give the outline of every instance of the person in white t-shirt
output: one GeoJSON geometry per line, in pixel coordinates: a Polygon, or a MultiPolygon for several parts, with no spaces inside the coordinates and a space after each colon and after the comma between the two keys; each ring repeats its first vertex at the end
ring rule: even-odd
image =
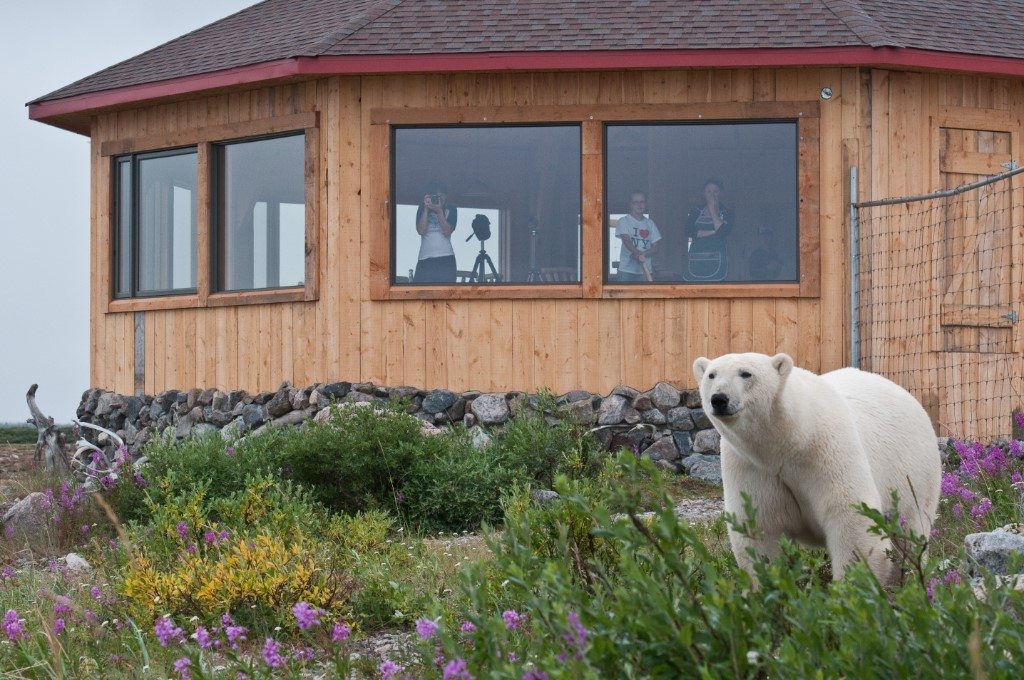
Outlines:
{"type": "Polygon", "coordinates": [[[653,257],[658,249],[661,236],[657,226],[646,214],[647,206],[646,193],[637,191],[630,194],[629,213],[619,219],[615,233],[622,243],[620,252],[617,281],[622,282],[635,282],[649,280],[649,276],[653,273],[654,263],[653,257]]]}
{"type": "Polygon", "coordinates": [[[458,216],[457,208],[447,202],[446,187],[442,182],[434,181],[429,184],[416,214],[416,228],[421,238],[421,243],[416,270],[413,279],[413,283],[455,283],[457,269],[455,256],[451,240],[451,236],[456,227],[458,216]]]}

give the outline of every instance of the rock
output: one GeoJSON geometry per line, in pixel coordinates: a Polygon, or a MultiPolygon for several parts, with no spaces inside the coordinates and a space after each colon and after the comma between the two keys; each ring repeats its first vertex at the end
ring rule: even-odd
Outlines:
{"type": "Polygon", "coordinates": [[[471,413],[464,414],[463,423],[466,428],[471,428],[476,424],[477,420],[475,415],[471,413]]]}
{"type": "Polygon", "coordinates": [[[683,469],[691,476],[707,482],[722,485],[721,460],[719,456],[706,455],[698,453],[694,453],[682,459],[681,462],[683,469]]]}
{"type": "Polygon", "coordinates": [[[243,418],[239,416],[223,427],[220,431],[221,438],[226,442],[232,442],[243,436],[247,429],[243,418]]]}
{"type": "Polygon", "coordinates": [[[627,398],[621,395],[613,394],[602,400],[598,414],[598,425],[614,425],[622,422],[627,408],[627,398]]]}
{"type": "Polygon", "coordinates": [[[216,389],[207,389],[202,391],[197,400],[198,405],[203,406],[208,406],[212,405],[214,399],[218,392],[216,389]]]}
{"type": "Polygon", "coordinates": [[[420,394],[420,390],[414,387],[408,386],[401,386],[397,387],[386,389],[389,400],[399,402],[411,402],[420,394]]]}
{"type": "Polygon", "coordinates": [[[234,419],[230,411],[213,410],[212,406],[208,414],[204,409],[205,421],[220,428],[224,427],[234,419]]]}
{"type": "Polygon", "coordinates": [[[720,453],[720,435],[716,430],[712,429],[707,430],[701,430],[696,433],[693,438],[693,450],[698,453],[705,453],[709,452],[720,453]]]}
{"type": "Polygon", "coordinates": [[[337,411],[337,407],[330,407],[322,409],[318,412],[314,418],[314,421],[318,423],[326,423],[330,421],[333,416],[337,411]]]}
{"type": "Polygon", "coordinates": [[[653,461],[654,465],[668,472],[675,474],[680,474],[683,470],[681,463],[678,461],[672,461],[661,459],[653,461]]]}
{"type": "Polygon", "coordinates": [[[651,409],[654,407],[653,402],[649,396],[645,394],[641,394],[632,400],[632,406],[639,411],[646,411],[651,409]]]}
{"type": "Polygon", "coordinates": [[[460,397],[459,395],[448,390],[439,389],[428,392],[424,397],[422,406],[423,410],[431,414],[442,413],[454,406],[460,397]]]}
{"type": "Polygon", "coordinates": [[[245,406],[242,409],[241,416],[247,429],[253,429],[263,424],[267,419],[267,415],[265,410],[261,405],[253,403],[245,406]]]}
{"type": "Polygon", "coordinates": [[[348,393],[341,401],[342,404],[366,403],[370,403],[374,401],[374,397],[370,394],[354,390],[348,393]]]}
{"type": "Polygon", "coordinates": [[[611,446],[613,437],[615,433],[611,427],[600,427],[591,431],[591,434],[600,447],[605,450],[609,450],[611,446]]]}
{"type": "Polygon", "coordinates": [[[199,405],[199,399],[204,392],[198,388],[193,388],[187,392],[186,399],[186,406],[188,411],[190,411],[199,405]]]}
{"type": "Polygon", "coordinates": [[[691,415],[694,425],[694,429],[701,430],[714,427],[702,408],[695,408],[691,410],[691,415]]]}
{"type": "Polygon", "coordinates": [[[625,385],[620,385],[612,390],[611,395],[622,396],[629,400],[635,399],[640,394],[637,390],[625,385]]]}
{"type": "Polygon", "coordinates": [[[336,382],[327,384],[318,389],[320,393],[329,400],[340,400],[346,396],[352,389],[352,384],[349,382],[336,382]]]}
{"type": "Polygon", "coordinates": [[[646,439],[646,432],[641,429],[634,428],[626,432],[618,432],[613,435],[609,448],[613,451],[618,451],[624,448],[635,453],[639,453],[643,448],[643,445],[646,439]]]}
{"type": "Polygon", "coordinates": [[[586,398],[573,401],[567,404],[566,409],[567,416],[570,421],[582,425],[592,425],[596,417],[592,400],[588,395],[586,398]]]}
{"type": "Polygon", "coordinates": [[[640,413],[643,422],[655,425],[664,425],[667,421],[666,416],[660,409],[653,408],[640,413]]]}
{"type": "Polygon", "coordinates": [[[525,393],[517,392],[512,394],[508,400],[509,406],[513,417],[519,417],[521,413],[523,413],[530,408],[528,396],[525,393]]]}
{"type": "Polygon", "coordinates": [[[3,515],[2,522],[5,536],[10,540],[19,541],[27,541],[32,547],[42,547],[49,532],[50,521],[53,514],[52,501],[47,500],[44,494],[40,492],[33,492],[18,501],[3,515]]]}
{"type": "Polygon", "coordinates": [[[506,401],[504,393],[492,393],[488,394],[483,394],[473,400],[471,407],[473,413],[481,424],[492,425],[497,425],[505,423],[508,419],[510,414],[510,410],[506,401]]]}
{"type": "Polygon", "coordinates": [[[303,411],[310,407],[310,398],[311,390],[309,389],[297,390],[299,389],[294,389],[290,392],[289,397],[291,402],[292,410],[297,411],[303,411]]]}
{"type": "Polygon", "coordinates": [[[549,505],[561,498],[560,494],[552,490],[539,489],[535,489],[530,491],[530,498],[539,505],[544,506],[549,505]]]}
{"type": "Polygon", "coordinates": [[[289,391],[289,389],[280,389],[266,405],[267,413],[270,418],[278,418],[292,411],[292,406],[289,391]]]}
{"type": "Polygon", "coordinates": [[[943,464],[948,463],[952,452],[952,447],[953,439],[949,437],[937,437],[937,445],[941,460],[943,464]]]}
{"type": "Polygon", "coordinates": [[[174,428],[174,434],[177,439],[186,439],[191,433],[193,425],[196,424],[190,413],[179,417],[179,418],[174,428]]]}
{"type": "Polygon", "coordinates": [[[562,402],[566,404],[571,404],[579,401],[586,400],[590,401],[594,395],[584,390],[572,390],[564,395],[562,398],[562,402]]]}
{"type": "Polygon", "coordinates": [[[70,573],[79,573],[83,574],[92,572],[93,568],[85,559],[76,553],[69,553],[59,560],[62,562],[66,571],[70,573]]]}
{"type": "Polygon", "coordinates": [[[975,565],[996,575],[1007,575],[1011,573],[1010,566],[1012,562],[1018,569],[1024,566],[1024,536],[1001,529],[990,532],[969,534],[964,539],[967,556],[975,565]]]}
{"type": "Polygon", "coordinates": [[[690,409],[701,408],[702,404],[699,392],[698,390],[684,390],[681,395],[682,405],[690,409]]]}
{"type": "Polygon", "coordinates": [[[657,461],[661,460],[672,461],[680,459],[680,453],[671,437],[663,437],[644,450],[641,455],[648,457],[653,461],[657,461]]]}
{"type": "Polygon", "coordinates": [[[666,410],[678,406],[680,402],[681,395],[680,391],[670,384],[665,382],[658,382],[655,386],[649,393],[654,406],[662,410],[666,410]]]}
{"type": "Polygon", "coordinates": [[[296,425],[300,424],[313,415],[312,409],[299,411],[299,410],[292,411],[272,421],[275,427],[279,427],[296,425]]]}
{"type": "Polygon", "coordinates": [[[693,453],[691,433],[684,431],[673,431],[671,436],[681,456],[685,457],[692,453],[693,453]]]}
{"type": "Polygon", "coordinates": [[[420,426],[420,431],[421,435],[426,436],[435,436],[440,434],[444,431],[439,428],[433,424],[426,421],[421,421],[420,426]]]}
{"type": "Polygon", "coordinates": [[[93,412],[94,417],[97,419],[105,418],[111,411],[111,405],[115,395],[110,392],[104,392],[98,399],[96,407],[93,412]]]}
{"type": "Polygon", "coordinates": [[[623,421],[628,424],[635,425],[641,421],[641,416],[638,410],[634,408],[627,408],[624,412],[623,417],[623,421]]]}
{"type": "Polygon", "coordinates": [[[125,421],[128,423],[134,424],[139,417],[143,407],[145,405],[143,399],[136,397],[130,397],[126,399],[126,403],[124,410],[125,421]]]}
{"type": "Polygon", "coordinates": [[[666,415],[666,423],[672,430],[684,430],[686,431],[694,429],[694,423],[692,418],[690,409],[684,406],[680,406],[669,409],[666,415]]]}
{"type": "Polygon", "coordinates": [[[476,426],[471,428],[468,432],[471,438],[472,445],[479,450],[491,444],[492,439],[490,435],[479,426],[476,426]]]}
{"type": "Polygon", "coordinates": [[[192,428],[190,434],[193,438],[201,438],[215,433],[219,433],[219,428],[214,425],[207,423],[197,423],[192,428]]]}

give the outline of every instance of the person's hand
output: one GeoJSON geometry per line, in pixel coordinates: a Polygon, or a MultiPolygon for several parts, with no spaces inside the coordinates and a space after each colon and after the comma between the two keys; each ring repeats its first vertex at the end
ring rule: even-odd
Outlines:
{"type": "Polygon", "coordinates": [[[432,202],[429,194],[425,194],[423,198],[423,206],[429,209],[432,208],[432,202]]]}
{"type": "Polygon", "coordinates": [[[638,251],[636,254],[636,259],[641,263],[645,262],[647,258],[646,257],[646,252],[644,251],[638,251]]]}

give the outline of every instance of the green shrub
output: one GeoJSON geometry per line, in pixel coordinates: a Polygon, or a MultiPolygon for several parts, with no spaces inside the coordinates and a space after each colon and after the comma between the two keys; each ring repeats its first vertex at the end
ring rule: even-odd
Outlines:
{"type": "Polygon", "coordinates": [[[496,434],[492,444],[496,451],[496,455],[507,466],[521,468],[525,476],[545,488],[551,488],[556,474],[563,473],[576,478],[596,474],[602,453],[600,447],[586,429],[565,421],[550,425],[541,414],[524,412],[508,424],[505,429],[496,434]]]}

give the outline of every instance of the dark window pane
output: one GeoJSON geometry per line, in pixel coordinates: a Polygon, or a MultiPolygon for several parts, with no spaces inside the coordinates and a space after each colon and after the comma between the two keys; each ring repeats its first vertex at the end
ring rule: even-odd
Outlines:
{"type": "Polygon", "coordinates": [[[305,277],[305,207],[304,134],[227,144],[220,146],[220,176],[218,248],[218,288],[223,291],[303,286],[305,277]]]}
{"type": "Polygon", "coordinates": [[[578,125],[548,125],[544,126],[494,126],[443,128],[399,128],[394,131],[394,154],[393,275],[395,283],[443,284],[481,281],[503,283],[580,282],[580,129],[578,125]],[[428,201],[441,203],[435,210],[428,201]]]}
{"type": "Polygon", "coordinates": [[[196,152],[190,152],[139,158],[138,165],[138,293],[149,294],[196,288],[196,189],[197,169],[196,152]]]}
{"type": "Polygon", "coordinates": [[[794,282],[798,280],[797,123],[787,122],[626,124],[607,125],[606,165],[608,221],[606,279],[611,282],[644,282],[649,277],[662,282],[794,282]],[[645,251],[656,244],[653,254],[642,263],[633,251],[645,251]]]}
{"type": "Polygon", "coordinates": [[[131,295],[132,259],[131,231],[132,219],[132,183],[131,158],[118,159],[116,166],[116,183],[117,189],[116,202],[115,267],[116,271],[115,284],[115,297],[127,297],[131,295]]]}

